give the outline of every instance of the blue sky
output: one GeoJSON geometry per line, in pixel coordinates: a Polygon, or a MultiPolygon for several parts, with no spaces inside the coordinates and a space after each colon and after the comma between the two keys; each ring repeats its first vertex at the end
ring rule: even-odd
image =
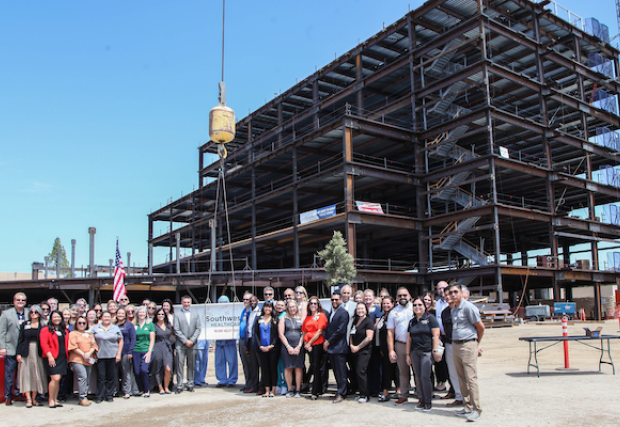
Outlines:
{"type": "MultiPolygon", "coordinates": [[[[97,227],[96,262],[105,265],[114,255],[116,235],[120,237],[120,248],[126,263],[126,252],[132,252],[132,264],[146,265],[148,213],[192,190],[197,185],[198,147],[208,140],[208,112],[216,104],[221,70],[221,2],[184,0],[180,2],[154,0],[56,1],[31,0],[3,2],[0,8],[0,191],[2,206],[0,213],[0,272],[30,272],[32,261],[43,261],[58,236],[69,253],[71,239],[77,239],[76,265],[88,264],[88,226],[97,227]]],[[[227,103],[241,119],[273,97],[348,50],[423,3],[419,1],[370,0],[241,2],[228,0],[226,14],[226,67],[227,103]]],[[[582,2],[571,0],[560,3],[583,17],[595,16],[610,27],[610,35],[618,33],[613,0],[582,2]]]]}

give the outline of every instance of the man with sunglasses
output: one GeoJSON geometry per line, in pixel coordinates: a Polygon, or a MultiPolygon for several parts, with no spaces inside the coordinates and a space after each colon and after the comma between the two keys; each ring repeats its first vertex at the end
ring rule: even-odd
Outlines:
{"type": "Polygon", "coordinates": [[[241,313],[240,318],[238,349],[241,360],[245,380],[246,378],[246,383],[240,391],[244,392],[249,389],[248,384],[248,379],[250,376],[248,356],[245,351],[245,341],[248,318],[248,313],[252,311],[251,303],[250,301],[253,293],[246,291],[243,296],[243,300],[244,308],[241,313]]]}
{"type": "Polygon", "coordinates": [[[347,344],[347,330],[349,322],[349,314],[345,309],[341,307],[342,302],[340,293],[337,291],[333,293],[331,298],[332,310],[328,316],[329,322],[325,330],[323,348],[327,351],[337,384],[337,393],[332,403],[339,403],[343,401],[347,393],[347,379],[346,358],[349,347],[347,344]]]}
{"type": "Polygon", "coordinates": [[[294,290],[291,288],[287,288],[284,292],[284,301],[286,302],[291,299],[294,299],[294,290]]]}
{"type": "Polygon", "coordinates": [[[461,284],[453,284],[448,287],[448,293],[450,300],[455,306],[449,310],[452,323],[452,341],[453,359],[459,382],[464,408],[456,412],[455,415],[466,418],[471,423],[479,420],[481,412],[477,378],[477,358],[480,354],[479,345],[484,333],[485,328],[483,324],[477,307],[463,297],[461,284]]]}
{"type": "Polygon", "coordinates": [[[122,308],[125,309],[130,303],[130,302],[129,298],[125,295],[119,299],[119,304],[118,308],[122,308]]]}
{"type": "Polygon", "coordinates": [[[413,316],[413,309],[410,300],[410,294],[407,288],[401,287],[397,289],[396,299],[397,305],[390,311],[387,322],[387,342],[390,360],[397,363],[399,370],[399,375],[401,393],[395,404],[401,405],[407,402],[410,388],[410,368],[407,362],[407,343],[409,323],[413,316]]]}
{"type": "Polygon", "coordinates": [[[17,359],[17,346],[21,324],[28,320],[28,311],[25,307],[26,303],[26,297],[24,293],[20,292],[15,294],[13,299],[14,307],[4,311],[0,317],[0,357],[4,357],[4,368],[5,366],[4,380],[5,405],[9,406],[12,405],[14,400],[19,400],[21,397],[16,379],[17,368],[18,364],[17,359]],[[16,391],[13,395],[13,387],[16,391]]]}

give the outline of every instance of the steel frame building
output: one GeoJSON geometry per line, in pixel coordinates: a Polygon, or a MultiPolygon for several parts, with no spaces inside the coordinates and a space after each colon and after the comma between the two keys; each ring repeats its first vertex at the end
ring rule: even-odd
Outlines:
{"type": "MultiPolygon", "coordinates": [[[[199,273],[210,269],[211,220],[218,218],[217,271],[231,270],[226,251],[233,251],[235,270],[243,270],[246,285],[262,280],[278,284],[321,281],[323,277],[314,257],[337,229],[344,233],[359,270],[359,280],[373,285],[402,283],[423,289],[441,280],[458,280],[480,291],[513,301],[524,287],[554,289],[554,299],[569,298],[571,286],[600,284],[616,282],[617,273],[604,267],[599,257],[600,242],[615,242],[620,236],[617,221],[602,221],[595,209],[620,201],[617,183],[599,176],[618,165],[618,144],[600,144],[601,135],[613,135],[620,125],[615,97],[620,92],[618,51],[598,37],[568,23],[536,3],[525,0],[430,0],[239,121],[235,140],[228,145],[228,158],[207,165],[205,160],[218,151],[212,141],[199,147],[199,188],[149,215],[149,260],[153,273],[199,273]],[[223,164],[230,225],[230,242],[222,209],[215,213],[217,194],[216,178],[223,164]],[[301,224],[300,213],[336,204],[336,215],[301,224]],[[380,203],[383,213],[366,212],[355,207],[358,201],[380,203]],[[153,250],[169,250],[169,262],[152,266],[153,250]],[[580,262],[575,266],[570,256],[577,244],[588,244],[580,262]],[[163,221],[169,231],[154,236],[154,225],[163,221]],[[588,212],[583,219],[570,214],[579,208],[588,212]],[[529,265],[541,251],[547,255],[535,265],[529,265]],[[180,256],[179,247],[192,251],[190,256],[180,256]],[[592,57],[607,67],[592,66],[592,57]]],[[[221,283],[231,279],[223,272],[221,283]]]]}

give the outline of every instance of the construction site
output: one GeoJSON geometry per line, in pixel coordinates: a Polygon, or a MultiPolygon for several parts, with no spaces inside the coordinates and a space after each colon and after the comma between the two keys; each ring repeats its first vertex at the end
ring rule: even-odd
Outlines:
{"type": "MultiPolygon", "coordinates": [[[[429,0],[237,122],[235,139],[226,145],[227,157],[218,161],[216,144],[211,140],[198,148],[198,189],[148,214],[149,272],[126,280],[130,290],[177,292],[184,286],[203,299],[207,283],[237,288],[306,286],[311,292],[326,296],[325,272],[317,255],[337,230],[343,233],[357,269],[356,288],[409,287],[413,293],[431,289],[441,280],[469,285],[472,292],[515,307],[534,290],[548,289],[546,299],[571,302],[575,286],[594,288],[594,317],[602,317],[601,285],[617,283],[620,260],[618,203],[620,194],[618,94],[620,90],[618,50],[609,44],[609,31],[595,19],[559,14],[556,2],[519,0],[429,0]],[[166,262],[155,264],[156,255],[165,254],[166,262]]],[[[56,280],[56,286],[106,286],[101,278],[56,280]]],[[[20,288],[45,286],[37,280],[20,288]]]]}

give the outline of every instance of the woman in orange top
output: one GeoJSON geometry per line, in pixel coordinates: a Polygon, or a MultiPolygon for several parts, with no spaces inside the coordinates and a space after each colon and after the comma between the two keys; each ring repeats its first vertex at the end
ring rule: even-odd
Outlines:
{"type": "Polygon", "coordinates": [[[63,405],[57,403],[57,400],[61,377],[67,373],[67,367],[69,332],[65,326],[62,315],[58,310],[51,312],[49,324],[40,331],[40,341],[43,357],[47,359],[48,376],[50,376],[49,391],[49,407],[52,408],[62,407],[63,405]]]}
{"type": "Polygon", "coordinates": [[[76,376],[78,381],[79,395],[79,405],[84,406],[88,406],[92,403],[87,399],[88,385],[93,363],[95,362],[95,355],[98,350],[97,344],[93,334],[87,331],[87,319],[82,316],[77,319],[74,330],[69,335],[69,342],[68,346],[69,352],[69,362],[72,363],[72,369],[76,376]]]}
{"type": "Polygon", "coordinates": [[[308,302],[308,312],[303,324],[302,329],[305,349],[310,354],[311,370],[314,376],[314,383],[313,381],[311,400],[316,400],[322,392],[326,377],[326,363],[325,352],[323,348],[323,332],[327,326],[328,321],[317,296],[311,296],[308,302]]]}

